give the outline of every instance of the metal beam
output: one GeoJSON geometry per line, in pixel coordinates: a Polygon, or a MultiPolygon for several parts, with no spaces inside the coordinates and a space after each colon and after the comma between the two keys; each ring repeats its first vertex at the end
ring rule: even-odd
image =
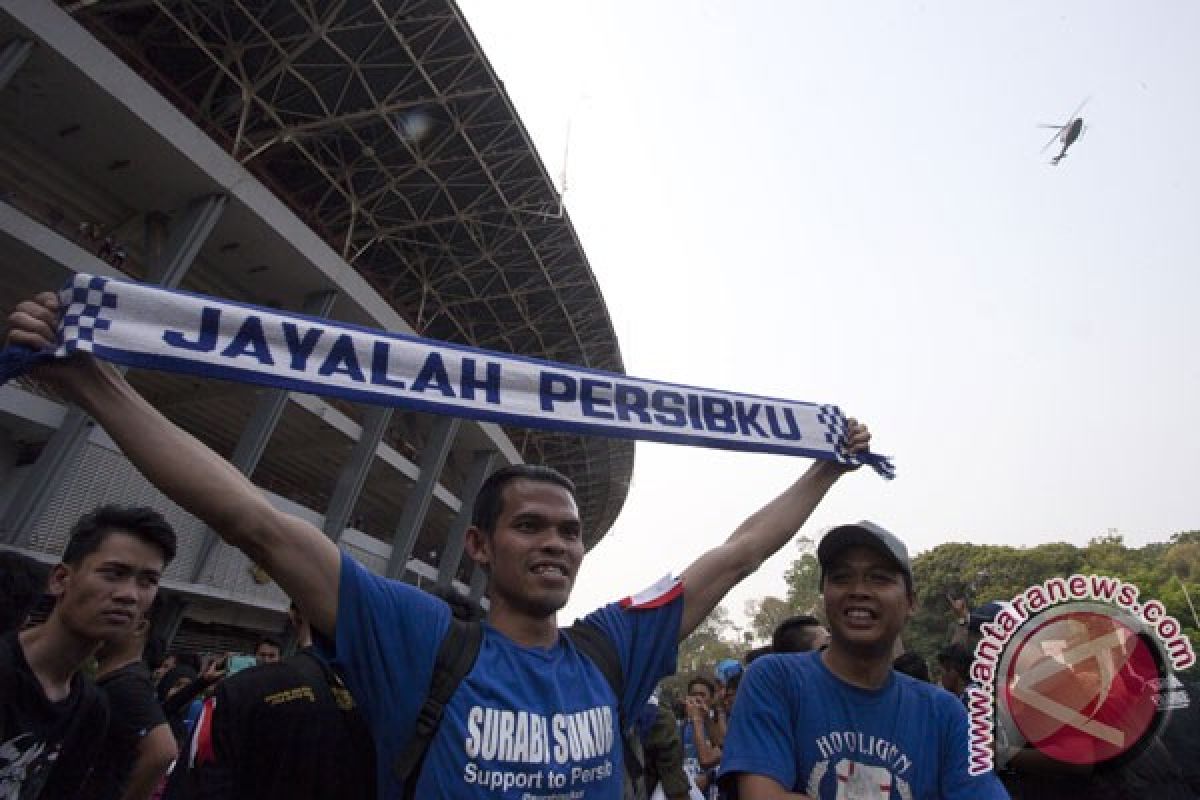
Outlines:
{"type": "Polygon", "coordinates": [[[209,195],[196,198],[190,202],[182,218],[172,227],[165,246],[161,254],[151,259],[148,269],[149,282],[157,283],[168,288],[175,288],[179,285],[194,261],[199,251],[218,221],[228,201],[226,195],[209,195]]]}
{"type": "Polygon", "coordinates": [[[161,607],[154,615],[151,635],[160,639],[164,646],[163,656],[169,650],[183,620],[188,603],[184,598],[176,594],[167,595],[163,593],[164,599],[161,603],[161,607]]]}
{"type": "Polygon", "coordinates": [[[430,437],[421,455],[419,474],[406,502],[393,536],[393,545],[385,575],[390,578],[399,579],[403,578],[405,568],[422,526],[432,497],[434,488],[450,451],[461,422],[458,418],[439,416],[435,420],[430,437]]]}
{"type": "Polygon", "coordinates": [[[0,520],[0,536],[6,543],[23,547],[28,545],[34,527],[57,492],[68,469],[78,458],[95,423],[89,416],[76,407],[70,406],[61,422],[24,478],[20,490],[14,493],[0,520]]]}
{"type": "Polygon", "coordinates": [[[465,534],[471,522],[475,498],[487,477],[491,472],[497,453],[493,451],[476,451],[471,468],[461,494],[462,502],[460,509],[448,532],[439,562],[436,586],[440,589],[449,589],[456,575],[463,553],[465,541],[465,534]]]}
{"type": "MultiPolygon", "coordinates": [[[[269,389],[261,392],[251,416],[242,432],[229,461],[248,478],[252,475],[277,427],[288,401],[288,391],[280,389],[269,389]]],[[[199,582],[209,565],[216,542],[217,535],[210,529],[206,529],[192,569],[191,582],[199,582]]],[[[319,317],[326,317],[331,311],[337,296],[337,291],[324,291],[308,294],[302,308],[303,313],[319,317]]]]}
{"type": "Polygon", "coordinates": [[[0,53],[0,89],[5,88],[9,82],[25,63],[32,52],[34,44],[31,40],[13,39],[4,45],[0,53]]]}
{"type": "MultiPolygon", "coordinates": [[[[248,421],[229,461],[248,477],[253,473],[278,424],[288,400],[288,392],[281,389],[270,389],[261,392],[251,417],[248,421]]],[[[302,313],[322,318],[328,317],[338,296],[336,291],[324,291],[310,294],[303,304],[302,313]]]]}
{"type": "Polygon", "coordinates": [[[395,411],[389,407],[371,407],[366,413],[360,434],[348,459],[340,471],[326,512],[323,530],[330,539],[336,542],[341,538],[360,495],[370,468],[375,458],[378,447],[395,411]]]}

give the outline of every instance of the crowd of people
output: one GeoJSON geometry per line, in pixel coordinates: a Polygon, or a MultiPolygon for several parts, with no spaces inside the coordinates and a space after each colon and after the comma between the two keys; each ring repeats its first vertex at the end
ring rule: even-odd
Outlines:
{"type": "MultiPolygon", "coordinates": [[[[157,510],[106,506],[80,519],[59,562],[40,578],[33,564],[23,594],[15,588],[23,566],[13,566],[0,645],[0,798],[493,797],[550,800],[573,798],[1007,798],[996,774],[970,775],[967,766],[967,728],[957,650],[940,659],[942,687],[910,675],[925,664],[894,665],[898,640],[917,603],[911,564],[903,541],[867,520],[830,529],[817,546],[825,620],[798,616],[779,625],[769,646],[691,678],[676,710],[655,691],[676,668],[677,648],[731,589],[789,541],[850,466],[821,460],[680,573],[560,629],[558,618],[584,560],[583,534],[572,481],[546,466],[514,465],[496,471],[473,498],[465,551],[488,575],[489,616],[483,621],[460,604],[369,573],[309,522],[274,508],[242,473],[153,409],[116,371],[85,355],[39,368],[38,377],[92,416],[153,485],[259,564],[290,597],[297,652],[284,659],[279,641],[260,641],[252,668],[230,654],[199,663],[180,653],[146,664],[158,584],[176,549],[175,534],[157,510]],[[44,588],[55,600],[45,620],[29,626],[27,602],[44,588]]],[[[58,300],[50,293],[21,304],[9,318],[8,342],[43,350],[54,343],[58,300]]],[[[863,452],[871,441],[867,427],[851,420],[844,448],[863,452]]]]}

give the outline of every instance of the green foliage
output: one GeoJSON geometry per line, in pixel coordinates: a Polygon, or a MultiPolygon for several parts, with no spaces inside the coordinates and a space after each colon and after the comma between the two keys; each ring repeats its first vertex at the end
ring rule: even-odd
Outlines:
{"type": "Polygon", "coordinates": [[[752,601],[747,604],[747,614],[751,619],[751,628],[757,641],[769,641],[774,630],[783,620],[802,612],[783,599],[773,596],[768,596],[756,601],[752,601]]]}
{"type": "MultiPolygon", "coordinates": [[[[785,582],[787,586],[786,602],[793,614],[803,613],[812,614],[820,602],[820,570],[815,553],[816,547],[811,538],[804,536],[796,538],[796,544],[802,554],[794,561],[785,574],[785,582]]],[[[755,625],[756,634],[759,631],[755,625]]]]}
{"type": "Polygon", "coordinates": [[[686,681],[693,675],[699,673],[712,678],[714,665],[724,658],[741,658],[746,648],[739,638],[740,631],[733,623],[726,608],[719,604],[679,647],[676,675],[667,678],[660,684],[665,699],[675,700],[684,697],[686,681]]]}

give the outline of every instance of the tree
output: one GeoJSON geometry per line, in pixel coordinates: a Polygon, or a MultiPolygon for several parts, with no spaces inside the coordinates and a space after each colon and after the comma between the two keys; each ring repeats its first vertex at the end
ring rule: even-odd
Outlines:
{"type": "Polygon", "coordinates": [[[711,673],[713,666],[719,661],[726,658],[740,658],[744,647],[738,637],[739,631],[730,618],[727,609],[719,604],[693,632],[680,645],[678,657],[678,671],[691,673],[707,671],[711,673]]]}
{"type": "Polygon", "coordinates": [[[752,600],[747,602],[747,616],[751,618],[751,626],[756,639],[760,641],[769,641],[774,630],[783,620],[802,612],[797,610],[789,602],[774,596],[767,596],[756,601],[752,600]]]}
{"type": "Polygon", "coordinates": [[[785,573],[787,588],[786,604],[796,613],[812,614],[817,607],[820,599],[820,568],[815,554],[816,548],[814,541],[805,535],[794,540],[801,553],[800,557],[795,560],[785,573]]]}
{"type": "Polygon", "coordinates": [[[693,675],[701,674],[712,679],[714,666],[724,658],[742,658],[745,648],[738,638],[739,630],[733,623],[725,607],[719,604],[679,646],[676,674],[661,681],[662,695],[659,701],[671,704],[682,700],[686,693],[686,683],[693,675]]]}

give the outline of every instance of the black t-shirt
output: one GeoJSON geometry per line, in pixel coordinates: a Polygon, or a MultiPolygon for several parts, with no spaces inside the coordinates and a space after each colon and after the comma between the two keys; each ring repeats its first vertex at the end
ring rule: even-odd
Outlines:
{"type": "Polygon", "coordinates": [[[105,740],[102,753],[84,794],[86,798],[100,800],[120,797],[130,774],[141,741],[151,730],[167,722],[156,696],[149,672],[141,662],[134,662],[98,678],[97,685],[107,696],[111,716],[108,735],[105,740]]]}
{"type": "Polygon", "coordinates": [[[254,667],[222,681],[202,714],[191,749],[196,753],[188,767],[185,796],[191,800],[213,800],[231,798],[318,800],[331,797],[369,800],[376,797],[374,747],[370,734],[341,680],[309,649],[280,663],[254,667]]]}
{"type": "Polygon", "coordinates": [[[16,634],[12,632],[0,639],[0,798],[18,797],[22,800],[74,798],[83,784],[94,762],[107,727],[107,707],[97,690],[80,674],[74,675],[68,697],[58,702],[50,701],[26,660],[16,634]]]}

